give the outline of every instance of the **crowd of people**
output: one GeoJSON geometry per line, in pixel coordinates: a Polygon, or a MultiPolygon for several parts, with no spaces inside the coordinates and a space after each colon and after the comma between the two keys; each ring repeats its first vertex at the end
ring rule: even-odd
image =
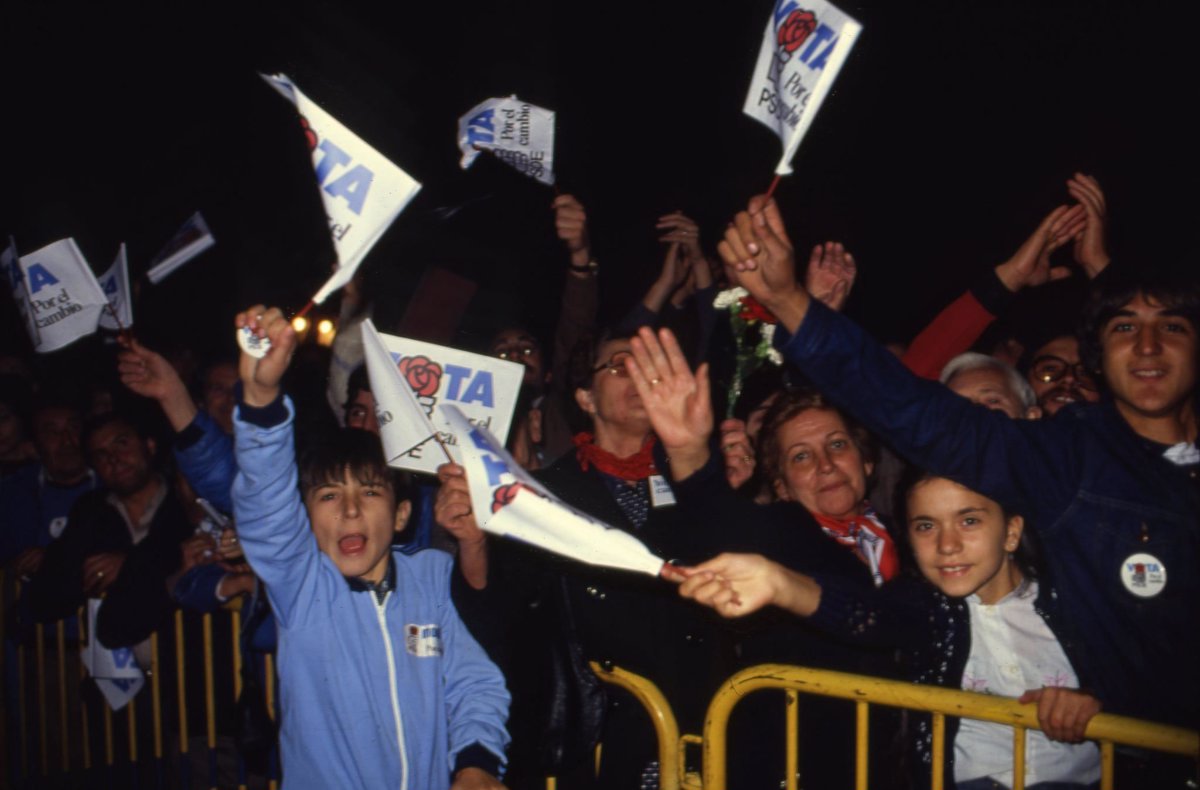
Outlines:
{"type": "MultiPolygon", "coordinates": [[[[669,563],[659,579],[574,562],[480,530],[464,467],[447,462],[431,477],[389,469],[358,326],[374,312],[371,298],[352,282],[343,295],[338,335],[327,358],[314,355],[279,308],[256,304],[235,317],[236,327],[271,341],[267,355],[197,361],[123,334],[113,367],[121,385],[108,392],[36,382],[15,357],[0,382],[0,564],[22,587],[6,616],[6,652],[29,638],[31,625],[70,618],[90,599],[103,597],[92,636],[109,649],[129,648],[146,669],[150,634],[167,635],[161,650],[195,650],[171,641],[174,611],[215,612],[240,599],[243,624],[235,650],[278,654],[279,752],[286,787],[534,788],[553,774],[567,787],[657,788],[661,773],[653,728],[636,700],[597,679],[588,662],[632,670],[659,685],[685,732],[700,732],[711,695],[734,671],[765,662],[798,664],[1012,697],[1035,705],[1040,729],[1028,735],[1025,786],[1042,789],[1098,786],[1100,750],[1083,736],[1100,710],[1191,728],[1200,726],[1200,691],[1192,665],[1200,636],[1200,467],[1195,406],[1200,290],[1137,262],[1109,260],[1105,195],[1095,178],[1078,173],[1067,182],[1067,201],[1049,212],[1011,257],[988,270],[904,348],[884,347],[841,313],[860,274],[854,256],[836,241],[814,246],[803,263],[775,200],[755,196],[707,250],[697,224],[680,211],[658,218],[664,252],[660,274],[634,308],[612,326],[599,326],[599,275],[584,205],[566,193],[551,206],[565,258],[558,320],[552,339],[519,326],[497,327],[486,352],[525,366],[507,448],[560,500],[636,537],[669,563]],[[1073,277],[1089,293],[1080,316],[988,332],[1019,292],[1073,277]]],[[[730,788],[779,787],[785,773],[782,703],[764,696],[744,703],[731,728],[730,788]]],[[[802,787],[846,787],[854,770],[852,706],[806,699],[799,737],[802,787]]],[[[1014,785],[1011,729],[966,719],[946,726],[946,784],[970,790],[1014,785]]],[[[872,719],[872,786],[928,786],[934,752],[929,718],[881,711],[872,719]]],[[[232,671],[220,666],[221,783],[261,783],[272,770],[265,745],[246,730],[273,728],[262,710],[234,697],[232,671]]],[[[1191,763],[1130,750],[1120,768],[1140,786],[1185,787],[1197,777],[1191,763]]],[[[253,668],[239,678],[246,690],[264,683],[253,668]]]]}

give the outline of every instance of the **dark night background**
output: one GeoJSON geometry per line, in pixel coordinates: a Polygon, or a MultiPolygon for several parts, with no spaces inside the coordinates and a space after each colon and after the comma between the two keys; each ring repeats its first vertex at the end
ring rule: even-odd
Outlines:
{"type": "MultiPolygon", "coordinates": [[[[7,56],[2,78],[5,148],[0,230],[14,235],[22,253],[73,235],[97,272],[108,266],[120,241],[128,241],[132,273],[137,276],[183,220],[198,208],[208,220],[218,245],[156,287],[144,286],[135,307],[137,333],[148,341],[230,350],[232,313],[255,300],[299,308],[324,280],[332,254],[307,150],[293,110],[255,72],[285,72],[313,99],[425,186],[364,263],[381,328],[395,325],[425,271],[439,266],[478,284],[456,342],[475,347],[498,325],[517,320],[549,332],[565,261],[553,230],[549,190],[484,156],[466,173],[458,168],[456,118],[481,99],[513,93],[558,112],[556,155],[560,186],[586,203],[608,313],[624,312],[654,277],[661,255],[654,228],[656,216],[680,208],[700,221],[709,250],[730,216],[769,184],[781,145],[769,131],[740,112],[771,2],[532,2],[363,5],[304,1],[283,6],[191,4],[182,9],[14,8],[1,12],[7,56]]],[[[830,237],[844,241],[859,259],[860,277],[848,312],[884,336],[907,339],[981,270],[1003,260],[1066,194],[1064,182],[1076,169],[1096,175],[1108,193],[1113,251],[1128,266],[1163,260],[1191,268],[1197,122],[1190,111],[1191,44],[1183,21],[1131,5],[974,2],[908,4],[872,0],[841,4],[865,29],[778,193],[799,249],[830,237]]],[[[5,347],[28,347],[9,305],[4,305],[5,347]]],[[[39,361],[54,366],[93,353],[97,338],[39,361]]],[[[1040,300],[1064,305],[1060,292],[1040,300]]]]}

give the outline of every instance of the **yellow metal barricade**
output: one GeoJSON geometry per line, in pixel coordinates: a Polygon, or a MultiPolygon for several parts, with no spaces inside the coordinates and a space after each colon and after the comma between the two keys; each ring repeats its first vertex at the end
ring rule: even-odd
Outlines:
{"type": "MultiPolygon", "coordinates": [[[[1021,790],[1024,774],[1024,743],[1026,730],[1038,729],[1036,704],[1021,705],[1012,699],[957,690],[793,666],[770,664],[748,668],[730,678],[714,697],[706,717],[704,736],[703,787],[716,789],[726,786],[726,729],[732,708],[747,694],[764,689],[779,689],[851,700],[858,706],[856,757],[856,788],[866,789],[866,741],[867,707],[874,704],[932,713],[933,717],[933,788],[939,790],[943,787],[945,716],[971,718],[1014,727],[1014,790],[1021,790]]],[[[1097,714],[1090,722],[1085,736],[1100,743],[1102,760],[1102,789],[1112,790],[1114,745],[1124,745],[1200,759],[1200,735],[1195,731],[1107,714],[1097,714]]],[[[794,740],[788,741],[789,754],[797,748],[794,740]]]]}
{"type": "Polygon", "coordinates": [[[660,770],[660,790],[679,790],[686,775],[685,748],[680,736],[677,721],[665,697],[654,683],[645,678],[617,667],[605,668],[595,662],[590,662],[591,669],[601,680],[624,689],[638,699],[650,716],[658,741],[658,755],[660,770]]]}

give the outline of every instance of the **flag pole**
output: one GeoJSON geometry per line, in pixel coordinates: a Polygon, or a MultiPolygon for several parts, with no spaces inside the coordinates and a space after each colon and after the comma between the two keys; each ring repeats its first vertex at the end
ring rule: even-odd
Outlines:
{"type": "Polygon", "coordinates": [[[776,173],[766,193],[766,200],[768,201],[772,199],[774,193],[780,182],[781,176],[776,173]]]}

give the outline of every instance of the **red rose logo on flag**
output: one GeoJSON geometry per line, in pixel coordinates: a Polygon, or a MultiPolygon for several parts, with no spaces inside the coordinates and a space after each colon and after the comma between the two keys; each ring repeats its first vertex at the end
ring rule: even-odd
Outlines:
{"type": "Polygon", "coordinates": [[[519,490],[526,487],[522,483],[517,482],[498,487],[494,493],[494,499],[490,509],[493,514],[509,504],[513,501],[519,490]]]}
{"type": "Polygon", "coordinates": [[[300,119],[301,126],[304,132],[309,150],[311,151],[315,150],[318,144],[318,137],[314,130],[311,128],[306,118],[301,114],[300,119]]]}
{"type": "Polygon", "coordinates": [[[739,302],[741,306],[738,315],[741,320],[746,321],[760,321],[771,324],[776,324],[776,317],[771,313],[760,303],[751,296],[740,297],[739,302]]]}
{"type": "Polygon", "coordinates": [[[398,369],[418,397],[428,397],[434,395],[438,390],[443,371],[439,364],[419,355],[419,356],[401,358],[398,364],[398,369]]]}
{"type": "Polygon", "coordinates": [[[791,53],[800,47],[815,30],[817,26],[817,21],[813,12],[798,9],[791,12],[778,29],[777,36],[778,45],[783,48],[785,52],[791,53]]]}

